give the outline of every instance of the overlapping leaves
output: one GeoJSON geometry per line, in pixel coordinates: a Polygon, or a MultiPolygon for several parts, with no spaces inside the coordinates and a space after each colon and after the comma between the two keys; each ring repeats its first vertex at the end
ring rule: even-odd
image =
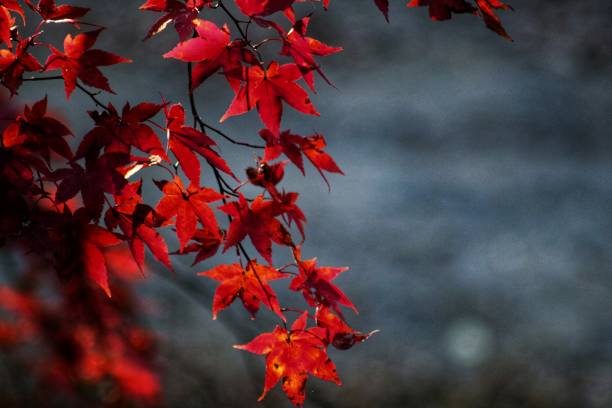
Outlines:
{"type": "MultiPolygon", "coordinates": [[[[299,193],[285,190],[285,173],[292,170],[289,162],[305,175],[305,157],[328,183],[328,174],[344,174],[327,150],[326,139],[319,133],[304,136],[282,129],[286,105],[305,115],[319,116],[310,96],[316,93],[316,75],[332,86],[319,61],[343,50],[313,37],[308,31],[313,14],[302,15],[299,4],[310,0],[233,0],[147,0],[140,9],[161,14],[146,35],[147,40],[174,24],[179,40],[163,57],[189,64],[188,95],[191,119],[181,104],[143,102],[133,105],[126,103],[120,111],[111,103],[100,103],[96,89],[114,93],[109,81],[99,68],[132,61],[94,46],[103,28],[66,35],[62,50],[41,40],[44,24],[68,23],[68,27],[80,30],[89,9],[50,0],[30,1],[0,0],[0,82],[15,95],[26,80],[63,80],[67,99],[78,89],[96,105],[89,113],[95,124],[78,142],[75,152],[67,139],[74,134],[47,107],[47,97],[26,108],[3,129],[0,160],[0,189],[10,206],[3,202],[0,223],[0,244],[19,236],[29,251],[45,258],[65,281],[84,279],[111,297],[115,281],[108,252],[120,247],[143,273],[147,254],[172,271],[171,255],[194,255],[193,264],[204,261],[219,252],[235,251],[239,261],[213,267],[199,274],[218,282],[212,302],[213,319],[238,298],[253,319],[264,304],[283,324],[237,348],[266,356],[266,379],[260,401],[278,382],[291,401],[300,407],[305,401],[305,385],[309,374],[340,385],[336,368],[326,352],[330,345],[343,351],[373,335],[352,329],[343,313],[348,308],[357,313],[357,308],[335,280],[349,268],[320,266],[316,258],[302,259],[306,218],[298,204],[299,193]],[[208,124],[198,112],[196,91],[219,75],[233,93],[219,122],[256,110],[265,128],[258,133],[265,146],[239,141],[208,124]],[[237,145],[258,148],[253,165],[246,168],[246,180],[241,182],[222,155],[221,138],[237,145]],[[283,308],[274,288],[282,286],[301,295],[308,309],[283,308]],[[35,32],[24,38],[20,24],[25,24],[24,4],[42,19],[35,32]],[[151,187],[152,168],[158,169],[155,183],[163,196],[155,207],[146,203],[142,189],[151,187]],[[282,267],[275,267],[274,260],[283,248],[293,261],[282,267]],[[213,23],[206,14],[221,10],[228,18],[225,25],[213,23]],[[50,52],[44,65],[33,56],[35,46],[50,52]],[[56,77],[25,78],[29,74],[60,71],[56,77]],[[277,51],[277,57],[266,61],[262,46],[277,51]],[[290,329],[286,327],[287,313],[300,313],[290,329]],[[260,263],[248,255],[251,245],[267,264],[260,263]],[[265,36],[255,43],[249,33],[257,29],[265,36]]],[[[499,0],[410,0],[407,7],[427,7],[432,20],[446,20],[459,13],[479,15],[488,28],[509,39],[497,12],[512,8],[499,0]]],[[[147,372],[126,357],[118,363],[110,362],[104,375],[118,378],[122,387],[129,387],[132,377],[149,385],[131,390],[132,394],[153,395],[157,385],[147,372]]],[[[389,0],[374,0],[374,5],[389,19],[389,0]]],[[[245,137],[256,139],[255,132],[244,131],[245,137]]],[[[324,9],[330,7],[330,0],[322,0],[324,9]]]]}

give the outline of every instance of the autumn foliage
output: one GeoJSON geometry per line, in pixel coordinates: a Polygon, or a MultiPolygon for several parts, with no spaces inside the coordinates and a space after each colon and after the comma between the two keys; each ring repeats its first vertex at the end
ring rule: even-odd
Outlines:
{"type": "MultiPolygon", "coordinates": [[[[308,35],[309,21],[325,14],[300,3],[321,3],[315,0],[147,0],[139,9],[156,14],[150,30],[141,36],[147,40],[158,35],[178,35],[175,48],[158,51],[164,57],[186,65],[189,85],[185,91],[189,107],[164,99],[117,106],[102,101],[105,92],[118,93],[106,76],[112,65],[132,62],[124,57],[95,47],[105,29],[86,20],[89,9],[47,0],[0,0],[0,82],[14,96],[22,86],[42,85],[47,81],[63,81],[67,100],[77,91],[89,97],[90,131],[80,136],[54,114],[69,102],[54,101],[53,109],[41,88],[40,97],[18,112],[3,108],[0,160],[0,245],[20,253],[27,265],[15,278],[16,286],[0,286],[0,346],[17,351],[29,343],[43,345],[45,357],[29,367],[47,387],[58,387],[77,396],[83,385],[94,386],[103,380],[113,382],[114,401],[156,403],[162,390],[154,364],[155,336],[134,322],[141,305],[132,290],[133,277],[145,273],[149,257],[172,271],[172,257],[190,256],[195,265],[224,251],[236,255],[235,263],[219,265],[196,274],[217,282],[211,310],[214,320],[238,299],[254,319],[262,306],[279,319],[277,327],[236,348],[265,356],[265,382],[261,400],[279,381],[287,397],[299,407],[304,403],[306,382],[310,375],[341,385],[336,367],[327,354],[328,347],[346,350],[372,336],[351,328],[345,316],[347,309],[357,313],[357,308],[333,280],[349,268],[328,266],[314,258],[303,257],[306,217],[299,205],[299,193],[288,191],[283,182],[286,166],[295,166],[304,176],[312,166],[328,185],[328,175],[344,173],[327,150],[323,134],[296,135],[283,120],[283,112],[289,108],[307,116],[320,114],[308,95],[315,92],[317,76],[326,85],[333,85],[318,61],[343,50],[308,35]],[[196,95],[199,87],[213,76],[222,76],[234,94],[219,122],[256,110],[263,128],[245,130],[251,139],[239,141],[199,115],[196,95]],[[258,159],[243,170],[229,168],[216,143],[223,138],[240,148],[253,149],[258,159]],[[281,304],[270,282],[276,281],[305,301],[306,309],[281,304]],[[61,22],[68,31],[62,44],[46,43],[44,26],[61,22]],[[293,262],[280,268],[274,258],[279,251],[287,251],[293,262]],[[162,198],[156,203],[144,201],[145,190],[158,190],[162,198]],[[263,46],[277,51],[277,59],[265,61],[261,52],[263,46]],[[224,16],[227,24],[218,25],[207,19],[213,13],[224,16]],[[179,246],[170,249],[165,239],[175,233],[179,246]],[[202,186],[203,174],[213,175],[214,185],[202,186]],[[255,43],[249,34],[257,30],[266,38],[255,43]],[[153,179],[149,171],[160,168],[166,177],[153,179]],[[243,187],[248,183],[260,192],[250,197],[243,187]],[[44,291],[57,294],[49,301],[41,295],[44,291]],[[47,59],[35,58],[43,52],[47,59]]],[[[411,0],[407,7],[426,7],[433,20],[446,20],[459,13],[474,14],[499,35],[509,38],[496,12],[511,8],[498,0],[411,0]]],[[[389,0],[374,0],[374,5],[389,19],[389,0]]],[[[323,0],[320,8],[353,6],[323,0]]]]}

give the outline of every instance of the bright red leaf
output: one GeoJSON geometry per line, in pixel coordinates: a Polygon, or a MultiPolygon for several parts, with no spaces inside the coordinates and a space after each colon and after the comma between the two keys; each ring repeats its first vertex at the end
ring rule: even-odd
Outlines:
{"type": "Polygon", "coordinates": [[[317,71],[326,82],[331,85],[330,81],[325,75],[316,61],[314,56],[329,56],[343,51],[342,47],[333,47],[306,35],[311,16],[307,16],[294,23],[292,28],[287,32],[277,23],[270,21],[260,20],[260,24],[273,27],[280,35],[283,41],[283,46],[281,50],[281,55],[290,56],[299,68],[304,78],[310,89],[314,91],[314,77],[313,72],[317,71]]]}
{"type": "Polygon", "coordinates": [[[176,253],[179,254],[197,253],[192,266],[193,266],[215,255],[220,247],[223,240],[223,236],[221,230],[217,228],[218,229],[209,228],[204,226],[197,230],[192,239],[194,241],[185,246],[182,252],[176,253]]]}
{"type": "Polygon", "coordinates": [[[326,145],[325,138],[319,134],[303,137],[298,135],[292,134],[290,130],[286,130],[279,134],[275,134],[267,129],[263,129],[259,133],[266,143],[265,155],[264,157],[266,161],[271,161],[276,159],[283,153],[304,175],[305,173],[302,154],[306,156],[312,164],[317,170],[329,186],[327,179],[323,172],[324,171],[332,173],[344,174],[335,162],[331,156],[324,151],[326,145]]]}
{"type": "Polygon", "coordinates": [[[358,312],[355,306],[342,291],[335,286],[332,282],[335,278],[349,269],[348,267],[317,267],[317,258],[301,261],[299,249],[295,251],[296,255],[296,261],[299,267],[299,275],[293,278],[290,285],[290,289],[296,291],[302,291],[304,297],[309,304],[314,307],[320,305],[331,307],[338,315],[342,316],[340,305],[350,308],[356,313],[358,312]]]}
{"type": "Polygon", "coordinates": [[[14,52],[7,50],[0,50],[0,82],[9,89],[12,95],[16,94],[23,81],[23,74],[26,72],[32,72],[39,71],[43,69],[42,65],[31,54],[27,52],[29,46],[34,39],[30,37],[24,40],[19,41],[14,52]]]}
{"type": "Polygon", "coordinates": [[[283,100],[295,109],[303,113],[318,116],[319,114],[312,104],[306,91],[294,82],[302,77],[301,71],[296,64],[290,64],[280,65],[276,62],[272,62],[267,70],[259,66],[252,66],[246,69],[244,81],[230,106],[221,119],[221,123],[228,118],[245,113],[256,107],[263,123],[272,133],[279,134],[282,112],[282,104],[283,100]]]}
{"type": "Polygon", "coordinates": [[[212,166],[238,180],[229,167],[225,160],[216,152],[211,147],[217,144],[204,133],[191,127],[184,125],[185,119],[185,113],[184,109],[179,103],[166,109],[168,145],[180,164],[182,169],[193,185],[200,185],[200,163],[196,153],[203,157],[212,166]]]}
{"type": "Polygon", "coordinates": [[[261,302],[285,321],[284,316],[281,311],[277,297],[275,293],[267,282],[289,277],[272,267],[258,264],[254,259],[244,269],[240,264],[220,265],[210,270],[198,274],[208,277],[222,283],[217,288],[213,300],[213,319],[217,318],[218,313],[233,303],[236,298],[240,298],[245,308],[254,319],[261,302]]]}
{"type": "Polygon", "coordinates": [[[167,222],[176,216],[175,224],[181,252],[185,246],[195,235],[198,221],[204,226],[211,229],[218,229],[218,225],[214,213],[208,204],[220,200],[224,197],[214,190],[207,188],[200,188],[194,185],[189,186],[186,190],[181,181],[177,176],[172,182],[164,181],[156,183],[165,195],[159,202],[155,210],[159,216],[163,217],[167,222]]]}
{"type": "Polygon", "coordinates": [[[500,18],[495,14],[494,10],[513,10],[512,7],[504,3],[499,0],[476,0],[476,3],[481,13],[483,19],[487,27],[495,32],[500,35],[510,40],[513,40],[503,27],[500,18]]]}
{"type": "Polygon", "coordinates": [[[98,226],[89,224],[85,226],[83,237],[82,252],[81,258],[84,264],[85,270],[89,278],[101,287],[110,298],[111,295],[108,280],[108,275],[105,258],[102,249],[113,246],[119,245],[122,241],[109,231],[98,226]]]}
{"type": "Polygon", "coordinates": [[[194,67],[192,73],[192,89],[199,87],[205,80],[221,69],[226,78],[234,90],[238,90],[240,84],[243,60],[255,64],[256,59],[250,51],[244,48],[246,44],[241,40],[232,41],[229,29],[225,24],[221,29],[211,21],[198,19],[193,22],[198,36],[180,43],[168,53],[164,54],[164,58],[172,58],[187,62],[197,63],[194,67]]]}
{"type": "Polygon", "coordinates": [[[228,230],[223,250],[224,252],[231,247],[238,244],[248,235],[256,250],[271,264],[272,262],[272,249],[271,245],[272,241],[280,245],[292,246],[293,244],[290,234],[276,217],[278,217],[286,211],[281,204],[273,200],[265,200],[262,195],[256,197],[250,207],[244,196],[240,193],[239,200],[225,204],[220,209],[231,217],[232,221],[228,230]]]}
{"type": "Polygon", "coordinates": [[[267,16],[279,11],[283,11],[290,7],[297,0],[235,0],[236,4],[243,14],[251,17],[260,16],[267,16]]]}
{"type": "Polygon", "coordinates": [[[164,239],[159,232],[155,229],[160,223],[155,217],[153,209],[142,202],[142,182],[137,182],[126,185],[120,194],[115,195],[115,205],[107,210],[105,217],[105,223],[110,230],[119,227],[128,243],[134,259],[142,271],[144,266],[145,256],[145,244],[149,249],[154,257],[170,270],[173,270],[169,258],[167,245],[164,239]]]}
{"type": "Polygon", "coordinates": [[[69,33],[64,40],[64,53],[54,47],[50,46],[52,54],[48,59],[45,65],[47,71],[57,70],[61,70],[61,74],[64,79],[66,95],[69,98],[76,86],[78,79],[82,80],[87,85],[113,93],[107,79],[98,68],[100,66],[107,66],[122,63],[130,63],[130,60],[102,50],[95,49],[91,49],[102,29],[79,34],[73,37],[69,33]]]}

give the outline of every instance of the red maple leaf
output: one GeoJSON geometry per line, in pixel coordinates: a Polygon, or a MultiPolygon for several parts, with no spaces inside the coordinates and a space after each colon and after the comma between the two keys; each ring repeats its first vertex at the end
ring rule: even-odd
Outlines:
{"type": "Polygon", "coordinates": [[[282,99],[295,109],[303,113],[318,116],[320,115],[313,106],[307,92],[294,82],[302,77],[301,71],[296,64],[287,64],[281,65],[277,62],[271,62],[267,70],[257,65],[245,68],[244,81],[230,106],[220,121],[224,122],[227,118],[245,113],[256,107],[263,123],[274,134],[279,133],[282,113],[282,99]]]}
{"type": "Polygon", "coordinates": [[[478,7],[478,9],[465,0],[412,0],[408,3],[408,7],[428,6],[430,17],[434,20],[447,20],[451,18],[453,13],[470,13],[475,14],[479,11],[487,27],[507,39],[512,40],[503,27],[499,18],[494,12],[495,9],[512,10],[512,7],[498,0],[475,0],[478,7]]]}
{"type": "Polygon", "coordinates": [[[276,159],[283,153],[305,175],[302,153],[306,156],[312,164],[317,170],[329,186],[329,184],[323,172],[324,171],[333,173],[344,174],[330,155],[323,151],[326,146],[325,138],[321,134],[316,134],[306,137],[292,134],[290,130],[286,130],[279,134],[275,134],[267,129],[263,129],[258,133],[266,143],[264,159],[269,162],[276,159]]]}
{"type": "MultiPolygon", "coordinates": [[[[12,131],[15,127],[8,126],[2,134],[2,166],[0,166],[0,180],[6,181],[19,190],[24,191],[36,191],[38,188],[31,184],[34,178],[33,170],[35,170],[43,175],[49,175],[49,170],[47,164],[23,143],[27,140],[17,132],[12,131]]],[[[25,201],[17,194],[13,199],[11,198],[6,202],[1,203],[9,208],[3,207],[4,210],[9,210],[9,213],[18,212],[21,205],[17,204],[20,202],[26,207],[25,201]]],[[[10,224],[14,224],[20,218],[6,217],[2,217],[10,224]]]]}
{"type": "Polygon", "coordinates": [[[108,153],[96,158],[91,158],[85,162],[85,169],[76,162],[70,162],[70,168],[56,170],[48,179],[55,182],[60,182],[55,198],[58,203],[63,203],[72,198],[80,192],[83,200],[84,205],[93,219],[98,219],[102,212],[105,200],[105,193],[120,194],[127,183],[120,169],[130,161],[129,156],[121,153],[108,153]]]}
{"type": "Polygon", "coordinates": [[[180,37],[181,41],[187,40],[191,35],[193,30],[193,21],[198,15],[201,9],[205,6],[210,4],[211,0],[188,0],[184,2],[176,0],[147,0],[144,4],[140,6],[140,10],[152,11],[165,13],[162,17],[157,20],[150,29],[145,38],[145,40],[163,31],[170,23],[174,23],[175,28],[180,37]]]}
{"type": "Polygon", "coordinates": [[[23,73],[30,72],[39,71],[43,69],[42,65],[31,55],[26,51],[34,39],[31,37],[24,40],[19,41],[13,54],[10,50],[0,50],[0,82],[9,89],[12,95],[16,94],[23,81],[23,73]]]}
{"type": "Polygon", "coordinates": [[[11,39],[11,30],[15,23],[15,21],[10,12],[12,11],[18,13],[21,17],[25,23],[25,17],[22,9],[17,0],[0,0],[0,43],[4,43],[10,48],[12,48],[11,39]]]}
{"type": "Polygon", "coordinates": [[[196,265],[198,263],[215,255],[219,248],[223,240],[222,231],[218,228],[214,229],[203,226],[197,230],[192,239],[194,242],[190,243],[184,247],[183,251],[176,253],[179,254],[185,254],[197,252],[194,260],[192,266],[196,265]]]}
{"type": "Polygon", "coordinates": [[[236,4],[241,11],[241,12],[250,17],[259,16],[265,16],[270,15],[279,11],[283,11],[292,6],[292,4],[297,0],[235,0],[236,4]]]}
{"type": "Polygon", "coordinates": [[[82,80],[87,85],[113,93],[107,79],[98,68],[98,66],[107,66],[122,63],[130,63],[130,60],[105,51],[91,48],[96,41],[98,36],[103,29],[78,34],[74,38],[69,33],[64,40],[64,53],[54,47],[50,46],[52,53],[49,57],[45,65],[47,71],[60,69],[65,82],[65,90],[68,99],[76,86],[78,79],[82,80]]]}
{"type": "Polygon", "coordinates": [[[178,103],[166,110],[167,126],[167,134],[169,147],[177,159],[186,175],[194,185],[199,185],[200,181],[200,163],[196,155],[196,153],[205,158],[210,165],[228,174],[238,180],[229,167],[225,160],[216,152],[210,147],[217,144],[204,133],[193,128],[184,125],[185,119],[185,112],[183,107],[178,103]]]}
{"type": "Polygon", "coordinates": [[[342,51],[343,47],[333,47],[306,35],[311,16],[307,16],[294,23],[292,28],[287,32],[278,24],[272,21],[258,19],[260,25],[273,27],[281,36],[283,43],[281,54],[292,57],[294,61],[300,69],[305,81],[310,89],[314,91],[314,78],[313,71],[317,71],[328,84],[332,85],[331,81],[327,78],[313,56],[328,56],[342,51]]]}
{"type": "Polygon", "coordinates": [[[338,315],[342,316],[340,305],[350,308],[356,313],[358,312],[354,304],[350,301],[346,295],[331,282],[341,274],[349,269],[348,267],[317,267],[317,258],[302,261],[299,248],[294,251],[296,260],[299,267],[299,275],[293,278],[290,285],[290,289],[296,291],[302,291],[304,297],[309,304],[314,307],[320,305],[331,307],[338,315]]]}
{"type": "Polygon", "coordinates": [[[487,27],[498,34],[510,40],[513,40],[510,36],[502,26],[500,18],[495,14],[494,10],[498,9],[501,10],[513,10],[513,8],[499,0],[476,0],[476,3],[481,13],[483,19],[487,27]]]}
{"type": "Polygon", "coordinates": [[[234,345],[235,348],[266,356],[266,371],[264,389],[259,401],[263,400],[267,393],[271,389],[281,380],[283,390],[290,400],[297,406],[302,406],[305,399],[305,385],[309,374],[321,379],[341,385],[335,366],[327,354],[325,340],[325,330],[319,327],[307,328],[308,313],[306,311],[296,320],[289,331],[278,326],[272,332],[259,335],[249,343],[244,345],[234,345]]]}
{"type": "Polygon", "coordinates": [[[103,147],[106,152],[118,152],[129,154],[132,146],[151,155],[158,155],[163,159],[168,160],[165,150],[156,134],[146,122],[156,115],[161,110],[162,105],[150,103],[141,103],[133,107],[126,103],[120,117],[114,106],[110,103],[103,113],[89,112],[97,126],[85,135],[75,154],[76,159],[87,157],[92,155],[96,156],[103,147]]]}
{"type": "Polygon", "coordinates": [[[109,298],[111,294],[108,282],[108,273],[104,256],[102,249],[117,245],[122,242],[116,235],[101,227],[91,224],[87,224],[84,228],[82,244],[82,254],[81,258],[83,262],[87,276],[102,288],[109,298]]]}
{"type": "Polygon", "coordinates": [[[256,250],[271,264],[272,262],[272,252],[271,243],[273,241],[280,245],[293,246],[290,234],[276,217],[286,212],[282,205],[273,200],[265,200],[262,194],[257,196],[250,207],[244,196],[240,193],[238,201],[230,202],[218,208],[233,218],[229,228],[224,245],[223,252],[242,241],[248,235],[256,250]]]}
{"type": "Polygon", "coordinates": [[[38,4],[34,9],[39,13],[44,20],[59,22],[75,22],[75,19],[82,17],[88,13],[90,9],[89,8],[79,7],[63,4],[58,6],[55,0],[40,0],[38,4]]]}
{"type": "Polygon", "coordinates": [[[197,63],[194,67],[192,73],[192,90],[199,86],[212,75],[221,69],[233,89],[237,91],[240,85],[242,69],[242,60],[251,63],[256,63],[256,59],[250,51],[244,48],[245,44],[243,40],[232,41],[229,29],[225,24],[221,29],[211,21],[198,19],[193,22],[198,36],[189,40],[181,42],[170,51],[164,54],[164,58],[172,58],[187,62],[197,63]]]}
{"type": "Polygon", "coordinates": [[[237,297],[241,299],[245,308],[251,315],[254,318],[262,303],[285,321],[285,318],[281,311],[278,300],[275,293],[268,283],[270,281],[286,278],[288,276],[271,267],[258,264],[254,259],[244,269],[240,264],[220,265],[210,270],[198,274],[215,280],[221,282],[215,292],[212,311],[214,320],[219,312],[232,304],[237,297]]]}
{"type": "Polygon", "coordinates": [[[105,215],[105,223],[110,230],[119,227],[128,242],[133,256],[140,269],[143,271],[145,255],[145,244],[149,249],[154,257],[169,269],[173,270],[169,259],[167,246],[164,239],[155,228],[160,223],[155,216],[152,208],[142,203],[142,181],[127,184],[122,191],[114,196],[116,205],[108,209],[105,215]]]}
{"type": "Polygon", "coordinates": [[[186,190],[180,178],[176,177],[172,182],[166,181],[156,182],[157,185],[164,194],[164,196],[159,202],[155,210],[159,216],[163,217],[166,222],[177,216],[175,224],[181,252],[185,246],[195,235],[198,221],[203,225],[211,229],[218,229],[217,221],[213,211],[208,204],[222,199],[224,197],[214,190],[209,188],[200,188],[194,185],[190,185],[186,190]]]}
{"type": "Polygon", "coordinates": [[[73,134],[65,125],[56,119],[47,115],[47,97],[33,104],[31,108],[26,104],[23,115],[18,116],[3,132],[3,143],[4,147],[11,147],[17,145],[24,147],[39,154],[49,163],[51,158],[51,151],[52,151],[67,159],[71,159],[73,157],[71,148],[65,139],[65,137],[73,134]]]}

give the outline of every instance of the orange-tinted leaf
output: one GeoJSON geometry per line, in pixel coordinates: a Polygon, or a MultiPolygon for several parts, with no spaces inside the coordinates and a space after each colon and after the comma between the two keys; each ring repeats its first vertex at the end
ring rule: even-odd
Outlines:
{"type": "Polygon", "coordinates": [[[234,346],[235,348],[266,356],[266,372],[264,389],[259,401],[263,400],[268,391],[274,387],[281,379],[283,391],[296,406],[302,406],[305,399],[305,386],[308,375],[313,375],[321,379],[341,385],[335,366],[327,354],[324,338],[324,330],[320,328],[306,328],[307,313],[303,313],[295,322],[289,331],[277,326],[272,333],[265,333],[257,337],[248,344],[234,346]]]}

